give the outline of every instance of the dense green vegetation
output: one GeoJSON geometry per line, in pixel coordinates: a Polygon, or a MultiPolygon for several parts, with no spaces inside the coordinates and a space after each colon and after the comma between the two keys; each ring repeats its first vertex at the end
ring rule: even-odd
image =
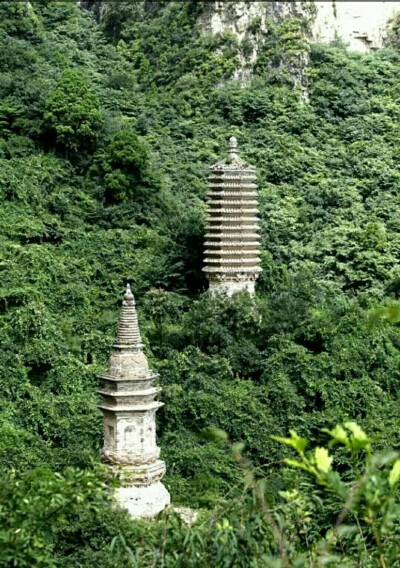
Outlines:
{"type": "Polygon", "coordinates": [[[2,346],[0,357],[0,479],[0,566],[110,566],[255,567],[284,566],[398,566],[398,504],[395,454],[386,449],[399,447],[400,334],[396,318],[400,283],[398,260],[400,252],[400,56],[395,25],[392,47],[367,55],[348,53],[343,46],[308,46],[304,20],[274,21],[254,67],[254,77],[244,86],[231,78],[249,49],[250,36],[242,46],[231,33],[211,37],[201,33],[196,21],[207,3],[106,3],[101,23],[74,3],[42,2],[31,3],[0,2],[0,187],[2,202],[0,218],[0,319],[2,346]],[[96,406],[96,375],[105,367],[114,336],[119,303],[126,281],[130,281],[138,302],[141,327],[152,366],[159,371],[165,405],[159,415],[159,441],[169,470],[165,481],[175,503],[202,509],[199,523],[189,529],[171,514],[152,524],[129,521],[123,512],[110,509],[98,463],[103,420],[96,406]],[[263,270],[254,302],[246,296],[209,297],[201,270],[207,167],[222,156],[231,133],[238,137],[242,154],[258,168],[263,270]],[[290,430],[324,448],[332,437],[338,444],[331,450],[336,477],[326,462],[289,471],[282,460],[293,455],[293,446],[271,439],[271,434],[285,438],[290,430]],[[326,431],[354,419],[370,434],[378,454],[370,455],[370,443],[357,430],[347,439],[326,431]],[[331,531],[345,503],[350,512],[340,535],[331,531]],[[273,528],[275,522],[286,540],[287,564],[273,528]],[[224,431],[230,442],[203,435],[209,427],[224,431]],[[347,504],[352,485],[361,496],[347,504]]]}

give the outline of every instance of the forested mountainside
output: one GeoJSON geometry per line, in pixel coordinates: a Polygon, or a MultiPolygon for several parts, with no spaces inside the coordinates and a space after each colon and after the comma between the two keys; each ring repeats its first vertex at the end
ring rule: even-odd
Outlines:
{"type": "Polygon", "coordinates": [[[208,3],[166,2],[109,4],[98,23],[94,13],[71,2],[0,2],[1,253],[0,320],[2,343],[0,369],[0,566],[145,567],[398,566],[400,539],[396,482],[400,474],[395,452],[370,457],[371,439],[377,452],[399,447],[400,332],[397,325],[400,288],[400,55],[396,22],[387,49],[366,55],[348,52],[343,45],[309,45],[306,18],[271,19],[246,84],[233,79],[248,48],[231,33],[209,35],[197,24],[208,3]],[[99,466],[103,419],[97,407],[96,377],[105,367],[115,335],[120,298],[128,280],[137,299],[141,329],[151,366],[159,372],[165,406],[158,414],[159,442],[167,468],[166,482],[174,503],[201,510],[199,522],[189,529],[170,512],[158,522],[130,521],[125,513],[109,507],[105,484],[108,474],[99,466]],[[230,298],[208,295],[201,269],[208,167],[224,156],[229,136],[236,135],[243,156],[257,167],[262,241],[262,271],[255,300],[242,293],[230,298]],[[364,494],[355,500],[349,487],[359,474],[364,494]],[[304,455],[305,437],[317,448],[314,461],[304,455]],[[331,530],[345,503],[347,517],[340,522],[341,532],[331,530]],[[297,449],[303,462],[283,463],[297,449]],[[270,436],[286,437],[290,429],[298,433],[282,444],[270,436]],[[331,436],[342,447],[325,450],[331,436]],[[347,422],[347,431],[334,426],[347,422]]]}

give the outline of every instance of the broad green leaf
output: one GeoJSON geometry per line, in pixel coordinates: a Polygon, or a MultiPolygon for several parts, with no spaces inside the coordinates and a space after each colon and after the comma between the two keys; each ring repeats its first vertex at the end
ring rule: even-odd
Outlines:
{"type": "Polygon", "coordinates": [[[285,438],[277,436],[271,436],[271,438],[279,442],[292,447],[297,450],[301,454],[303,454],[307,444],[307,439],[299,436],[294,430],[290,430],[291,438],[285,438]]]}
{"type": "Polygon", "coordinates": [[[322,447],[317,447],[315,450],[315,459],[318,469],[326,473],[331,469],[331,464],[333,460],[333,459],[329,454],[327,449],[322,447]]]}
{"type": "Polygon", "coordinates": [[[400,459],[397,459],[392,468],[389,475],[389,483],[392,488],[396,483],[397,483],[400,478],[400,459]]]}
{"type": "Polygon", "coordinates": [[[359,427],[357,423],[353,422],[347,422],[343,425],[351,431],[352,435],[350,439],[350,445],[352,450],[357,452],[362,449],[367,449],[365,450],[370,451],[371,447],[370,441],[364,431],[359,427]]]}
{"type": "Polygon", "coordinates": [[[299,493],[297,489],[292,489],[294,490],[280,491],[279,490],[279,495],[283,497],[286,500],[290,502],[295,500],[299,498],[299,493]]]}
{"type": "Polygon", "coordinates": [[[299,436],[294,430],[290,430],[291,437],[292,439],[293,447],[301,453],[303,453],[307,445],[307,439],[299,436]]]}
{"type": "Polygon", "coordinates": [[[349,446],[349,441],[347,433],[341,425],[337,425],[334,429],[330,430],[324,429],[327,433],[329,433],[335,443],[336,442],[341,443],[347,446],[349,446]]]}
{"type": "Polygon", "coordinates": [[[285,458],[284,461],[287,465],[305,470],[305,471],[309,471],[310,470],[308,466],[303,463],[289,458],[285,458]]]}
{"type": "Polygon", "coordinates": [[[343,425],[347,428],[352,432],[353,436],[353,437],[356,441],[364,443],[364,442],[368,442],[368,440],[367,436],[363,430],[359,427],[357,423],[353,422],[347,422],[343,425]]]}

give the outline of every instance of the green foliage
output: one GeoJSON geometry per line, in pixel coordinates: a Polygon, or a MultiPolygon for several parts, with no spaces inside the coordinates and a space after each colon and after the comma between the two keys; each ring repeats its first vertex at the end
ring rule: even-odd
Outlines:
{"type": "Polygon", "coordinates": [[[218,429],[208,429],[208,438],[233,459],[241,473],[241,490],[235,498],[230,497],[211,511],[201,513],[197,521],[189,527],[172,511],[167,511],[151,522],[130,520],[126,512],[100,506],[96,503],[84,508],[78,518],[73,513],[52,533],[51,540],[57,564],[66,567],[72,567],[79,563],[87,568],[98,565],[116,568],[120,566],[201,568],[205,566],[268,568],[272,566],[310,568],[318,566],[381,567],[397,566],[400,533],[398,525],[400,461],[396,451],[375,452],[371,440],[355,422],[348,422],[328,431],[325,445],[308,449],[308,440],[291,431],[291,437],[278,440],[297,454],[298,459],[287,458],[281,472],[287,484],[274,503],[270,502],[266,477],[257,474],[248,460],[242,456],[243,444],[231,443],[226,432],[218,429]],[[340,465],[340,456],[344,451],[351,457],[351,465],[344,467],[340,465]]]}
{"type": "Polygon", "coordinates": [[[103,179],[106,202],[110,203],[127,201],[129,199],[139,202],[149,198],[149,194],[159,190],[159,181],[155,173],[151,170],[150,151],[146,143],[130,130],[121,130],[114,135],[105,149],[98,157],[100,173],[103,179]]]}
{"type": "Polygon", "coordinates": [[[13,566],[26,567],[55,567],[57,564],[53,555],[56,530],[68,521],[74,522],[84,510],[86,515],[92,515],[102,508],[107,500],[106,486],[95,472],[74,470],[70,468],[62,474],[43,469],[20,476],[13,469],[0,480],[0,519],[1,523],[0,536],[0,566],[5,567],[13,566]]]}
{"type": "MultiPolygon", "coordinates": [[[[397,545],[397,523],[385,523],[393,515],[399,469],[394,457],[378,466],[369,450],[353,443],[359,435],[350,420],[369,432],[378,452],[398,446],[399,336],[399,59],[394,40],[391,49],[364,55],[347,52],[340,46],[309,46],[306,20],[266,18],[267,35],[260,33],[260,20],[248,29],[247,45],[228,32],[209,37],[198,24],[199,15],[205,15],[211,4],[198,2],[105,3],[100,23],[73,2],[0,3],[0,471],[9,485],[16,511],[24,510],[9,468],[19,468],[24,489],[34,488],[40,468],[50,467],[53,480],[67,465],[85,469],[98,459],[102,436],[101,413],[97,409],[95,376],[105,367],[115,333],[119,302],[126,280],[131,282],[138,304],[141,329],[152,368],[159,371],[165,405],[159,413],[159,437],[174,503],[210,510],[198,526],[188,529],[172,514],[154,523],[129,523],[124,513],[103,507],[93,518],[84,504],[70,524],[54,519],[55,532],[34,533],[34,511],[28,513],[32,530],[26,538],[44,545],[43,562],[62,566],[285,566],[264,505],[277,509],[274,522],[286,533],[292,565],[305,566],[328,540],[343,503],[328,480],[336,472],[343,496],[364,471],[379,480],[372,518],[365,508],[368,498],[364,485],[359,501],[391,552],[397,545]],[[258,168],[263,271],[254,301],[243,293],[232,298],[202,294],[207,286],[201,271],[207,168],[222,156],[229,134],[238,136],[242,155],[258,168]],[[257,46],[253,77],[240,84],[241,57],[257,46]],[[202,435],[210,426],[245,448],[228,453],[223,442],[202,435]],[[243,463],[250,459],[254,466],[253,476],[264,480],[260,487],[248,478],[248,465],[244,469],[248,490],[243,491],[243,463]],[[282,460],[293,460],[293,444],[303,452],[298,461],[303,466],[281,470],[282,460]],[[270,441],[293,430],[290,446],[270,441]],[[309,455],[302,439],[318,449],[309,455]],[[336,448],[327,447],[327,437],[336,439],[336,448]]],[[[332,566],[343,551],[343,566],[376,566],[378,544],[370,523],[358,516],[363,535],[353,529],[332,537],[332,566]]]]}
{"type": "Polygon", "coordinates": [[[278,24],[272,21],[269,25],[268,35],[266,40],[261,46],[255,66],[255,70],[262,75],[270,68],[282,66],[283,73],[290,71],[290,66],[293,65],[301,67],[301,58],[309,53],[309,43],[307,39],[307,33],[308,23],[305,18],[285,18],[278,24]]]}
{"type": "Polygon", "coordinates": [[[382,453],[372,453],[371,440],[355,422],[348,422],[326,431],[330,438],[329,447],[343,446],[350,455],[352,463],[351,473],[332,466],[335,459],[326,447],[317,447],[307,455],[305,451],[305,441],[292,431],[290,438],[275,438],[279,441],[294,448],[301,460],[285,459],[286,463],[291,467],[307,472],[316,485],[323,488],[322,493],[314,486],[300,483],[299,489],[282,494],[290,503],[298,505],[297,514],[300,518],[309,515],[307,520],[309,536],[308,542],[311,564],[323,565],[327,562],[332,566],[342,565],[357,566],[395,566],[397,561],[400,535],[397,521],[399,512],[399,495],[397,486],[400,476],[400,463],[397,452],[387,450],[382,453]],[[328,519],[321,523],[318,531],[313,526],[315,519],[309,512],[312,508],[311,502],[316,499],[318,492],[322,498],[322,506],[331,514],[337,514],[337,519],[332,529],[323,525],[328,519]],[[320,539],[321,532],[325,537],[320,539]],[[313,542],[315,537],[320,540],[313,542]]]}
{"type": "Polygon", "coordinates": [[[66,69],[62,74],[46,102],[44,118],[46,128],[51,132],[55,132],[56,143],[69,150],[75,151],[94,144],[97,138],[103,121],[96,96],[90,91],[83,76],[75,70],[66,69]]]}

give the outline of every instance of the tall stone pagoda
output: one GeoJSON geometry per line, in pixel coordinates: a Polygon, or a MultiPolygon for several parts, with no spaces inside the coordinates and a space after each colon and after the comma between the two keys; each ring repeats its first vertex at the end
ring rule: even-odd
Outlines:
{"type": "Polygon", "coordinates": [[[116,490],[115,496],[120,506],[127,509],[133,517],[152,518],[170,503],[169,493],[161,482],[165,472],[165,463],[159,459],[160,450],[156,444],[156,430],[155,413],[162,404],[154,399],[161,389],[152,385],[157,375],[149,369],[148,362],[144,352],[139,329],[134,297],[128,284],[123,301],[114,353],[110,356],[108,373],[99,377],[100,383],[99,394],[104,398],[100,407],[104,416],[104,446],[102,452],[103,459],[120,477],[121,487],[116,490]]]}
{"type": "Polygon", "coordinates": [[[229,141],[227,159],[219,162],[211,167],[210,182],[210,190],[208,196],[208,222],[206,232],[204,270],[209,281],[210,291],[224,291],[229,295],[242,290],[246,290],[253,295],[255,291],[255,281],[261,271],[259,253],[260,246],[258,232],[258,209],[255,179],[255,167],[246,164],[238,155],[237,141],[235,137],[231,137],[229,141]]]}

